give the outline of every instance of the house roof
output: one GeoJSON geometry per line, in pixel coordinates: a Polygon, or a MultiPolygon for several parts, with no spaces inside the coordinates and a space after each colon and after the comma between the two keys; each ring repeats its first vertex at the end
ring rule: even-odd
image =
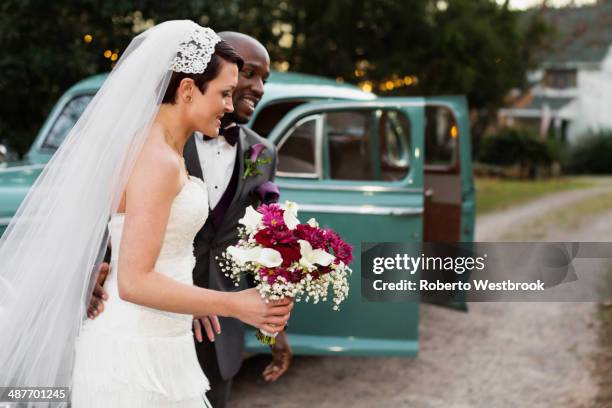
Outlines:
{"type": "Polygon", "coordinates": [[[538,119],[542,117],[544,113],[543,105],[547,104],[551,115],[558,118],[567,119],[572,119],[575,114],[574,98],[570,97],[533,96],[530,92],[513,103],[511,107],[504,109],[500,109],[499,113],[503,116],[509,117],[538,119]]]}
{"type": "Polygon", "coordinates": [[[612,42],[612,2],[607,2],[590,6],[557,8],[539,8],[526,11],[524,16],[528,18],[538,14],[553,28],[555,32],[550,40],[550,45],[540,53],[544,66],[574,66],[579,64],[600,63],[605,57],[612,42]]]}
{"type": "Polygon", "coordinates": [[[563,97],[547,97],[537,96],[533,97],[529,104],[521,107],[523,109],[531,109],[542,110],[545,103],[548,105],[550,110],[555,111],[560,109],[569,103],[575,98],[563,97]]]}

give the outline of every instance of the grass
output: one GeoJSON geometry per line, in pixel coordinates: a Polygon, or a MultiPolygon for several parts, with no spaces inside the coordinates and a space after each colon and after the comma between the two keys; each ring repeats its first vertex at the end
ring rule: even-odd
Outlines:
{"type": "Polygon", "coordinates": [[[515,205],[524,203],[546,195],[558,192],[576,189],[592,187],[596,184],[595,179],[583,177],[564,177],[564,178],[545,180],[504,180],[485,178],[477,178],[475,182],[476,184],[476,202],[478,215],[502,210],[515,205]]]}

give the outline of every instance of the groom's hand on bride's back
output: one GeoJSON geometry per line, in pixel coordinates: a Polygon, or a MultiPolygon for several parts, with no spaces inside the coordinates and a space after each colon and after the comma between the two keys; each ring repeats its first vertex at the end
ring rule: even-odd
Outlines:
{"type": "Polygon", "coordinates": [[[106,279],[110,270],[110,266],[107,262],[100,264],[99,272],[95,287],[88,307],[87,316],[91,319],[95,319],[99,314],[103,312],[104,308],[104,301],[108,300],[108,295],[103,286],[106,279]]]}
{"type": "Polygon", "coordinates": [[[215,315],[208,316],[194,317],[193,323],[193,327],[195,338],[201,344],[204,340],[202,332],[203,327],[209,341],[214,342],[215,338],[215,333],[220,335],[221,331],[221,327],[217,316],[215,315]]]}

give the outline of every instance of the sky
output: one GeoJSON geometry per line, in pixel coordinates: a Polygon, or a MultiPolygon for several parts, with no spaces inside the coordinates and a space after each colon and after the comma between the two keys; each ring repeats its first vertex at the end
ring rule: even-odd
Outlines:
{"type": "MultiPolygon", "coordinates": [[[[597,0],[548,0],[547,2],[549,6],[554,7],[561,7],[573,4],[577,6],[584,5],[593,4],[597,0]]],[[[538,6],[542,4],[543,0],[510,0],[510,4],[511,8],[518,9],[526,9],[534,6],[538,6]]],[[[499,3],[504,3],[504,0],[495,0],[499,3]]]]}

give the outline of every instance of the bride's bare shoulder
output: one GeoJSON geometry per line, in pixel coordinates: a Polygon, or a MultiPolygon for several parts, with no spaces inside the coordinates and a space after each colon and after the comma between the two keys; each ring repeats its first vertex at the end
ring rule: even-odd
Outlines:
{"type": "Polygon", "coordinates": [[[173,195],[180,187],[181,161],[179,156],[168,144],[165,140],[163,132],[154,126],[150,130],[146,137],[140,154],[134,166],[134,169],[130,178],[130,186],[134,183],[167,192],[173,195]]]}

